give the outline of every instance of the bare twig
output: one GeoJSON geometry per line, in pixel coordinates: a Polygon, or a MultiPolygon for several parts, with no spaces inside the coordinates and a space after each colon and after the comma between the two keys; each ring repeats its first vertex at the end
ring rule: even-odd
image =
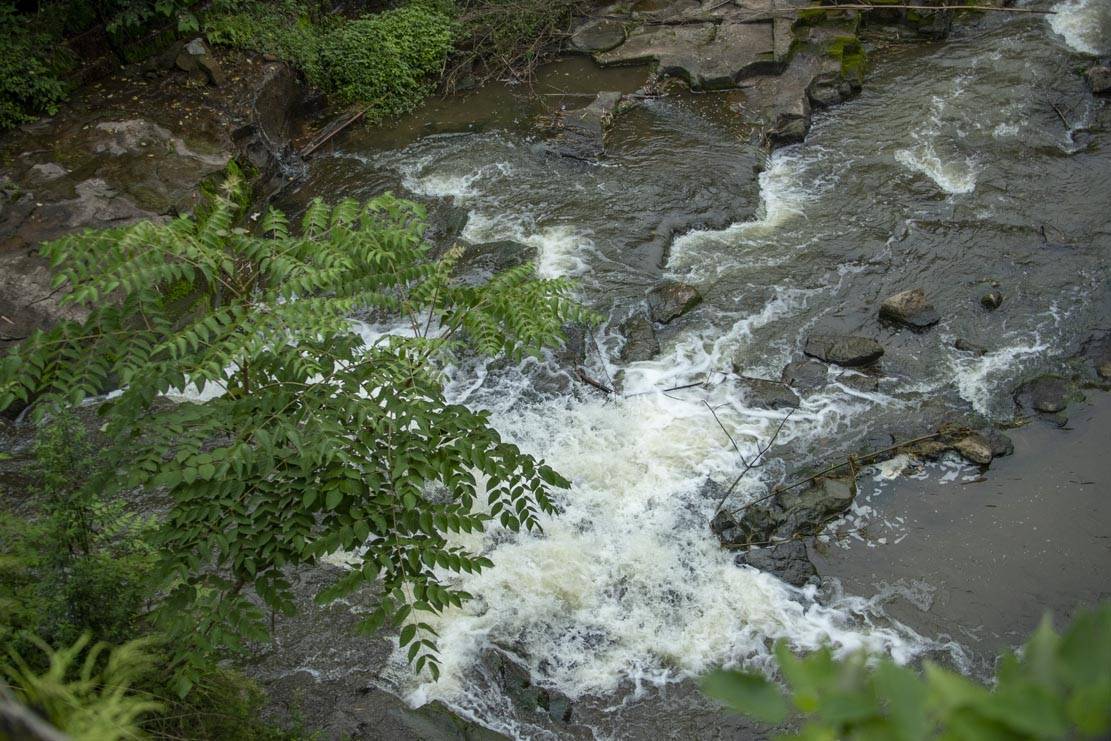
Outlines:
{"type": "Polygon", "coordinates": [[[577,368],[577,376],[585,383],[609,395],[614,394],[614,390],[611,388],[591,377],[587,374],[584,368],[581,367],[577,368]]]}
{"type": "Polygon", "coordinates": [[[720,512],[725,502],[731,495],[741,479],[751,470],[770,449],[775,442],[782,430],[786,422],[796,410],[791,408],[780,422],[775,431],[768,441],[766,445],[761,448],[751,462],[745,462],[742,456],[741,460],[744,466],[741,472],[737,476],[719,501],[714,513],[715,517],[720,512]]]}

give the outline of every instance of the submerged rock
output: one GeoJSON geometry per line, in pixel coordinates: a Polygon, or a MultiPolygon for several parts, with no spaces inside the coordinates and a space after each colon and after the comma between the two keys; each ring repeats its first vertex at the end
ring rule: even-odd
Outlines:
{"type": "Polygon", "coordinates": [[[618,329],[620,334],[625,338],[625,343],[620,352],[621,361],[627,363],[649,360],[659,353],[660,346],[651,321],[642,311],[637,311],[621,323],[618,329]]]}
{"type": "Polygon", "coordinates": [[[805,543],[800,540],[793,540],[788,542],[775,545],[770,547],[754,548],[738,555],[735,559],[736,565],[746,565],[775,575],[785,582],[797,587],[802,587],[818,576],[817,570],[809,558],[805,543]]]}
{"type": "Polygon", "coordinates": [[[702,297],[696,288],[687,284],[670,281],[658,285],[649,291],[647,298],[650,316],[653,321],[665,324],[687,313],[702,302],[702,297]]]}
{"type": "Polygon", "coordinates": [[[929,302],[923,289],[916,288],[909,290],[903,291],[888,297],[882,303],[880,309],[880,317],[889,321],[900,323],[915,329],[924,329],[937,323],[940,318],[936,310],[929,302]]]}
{"type": "Polygon", "coordinates": [[[790,362],[782,369],[781,380],[793,389],[808,391],[826,385],[828,375],[827,366],[815,360],[809,359],[790,362]]]}
{"type": "Polygon", "coordinates": [[[980,297],[980,304],[987,310],[992,311],[1000,307],[1003,302],[1003,296],[1001,292],[996,290],[992,290],[980,297]]]}
{"type": "Polygon", "coordinates": [[[510,240],[499,240],[497,241],[466,245],[463,253],[456,266],[456,272],[465,276],[485,279],[492,275],[513,267],[519,266],[536,258],[537,248],[510,240]]]}
{"type": "Polygon", "coordinates": [[[817,334],[808,336],[804,349],[806,355],[831,363],[847,367],[866,365],[879,359],[884,353],[883,347],[876,341],[865,337],[849,335],[833,335],[817,334]]]}
{"type": "Polygon", "coordinates": [[[570,698],[555,690],[533,685],[530,671],[499,650],[492,649],[485,652],[480,659],[486,674],[499,685],[506,697],[523,712],[528,713],[542,710],[554,721],[565,723],[570,721],[572,716],[572,704],[570,698]]]}
{"type": "MultiPolygon", "coordinates": [[[[1059,415],[1064,412],[1071,401],[1080,400],[1084,397],[1077,392],[1069,381],[1059,376],[1045,375],[1026,382],[1019,386],[1014,392],[1013,397],[1020,407],[1046,415],[1059,415]]],[[[1068,418],[1060,418],[1057,420],[1063,424],[1068,418]]]]}
{"type": "MultiPolygon", "coordinates": [[[[800,404],[800,400],[797,394],[785,383],[771,380],[744,376],[738,373],[738,384],[748,404],[756,407],[769,409],[798,408],[800,404]]],[[[738,369],[734,368],[735,374],[738,369]]]]}
{"type": "Polygon", "coordinates": [[[561,112],[555,119],[550,144],[551,149],[560,156],[587,161],[593,160],[604,154],[604,139],[615,109],[622,99],[622,93],[614,91],[598,92],[594,100],[584,108],[561,112]]]}

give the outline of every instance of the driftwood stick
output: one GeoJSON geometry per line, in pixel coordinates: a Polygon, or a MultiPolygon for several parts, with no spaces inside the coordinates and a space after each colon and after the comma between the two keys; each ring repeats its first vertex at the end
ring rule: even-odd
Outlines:
{"type": "Polygon", "coordinates": [[[306,158],[342,131],[365,116],[372,106],[368,106],[354,114],[345,121],[337,126],[321,138],[312,142],[302,150],[301,157],[306,158]]]}
{"type": "Polygon", "coordinates": [[[577,370],[577,374],[581,381],[599,390],[608,395],[614,394],[614,390],[597,380],[587,374],[584,368],[580,367],[577,370]]]}

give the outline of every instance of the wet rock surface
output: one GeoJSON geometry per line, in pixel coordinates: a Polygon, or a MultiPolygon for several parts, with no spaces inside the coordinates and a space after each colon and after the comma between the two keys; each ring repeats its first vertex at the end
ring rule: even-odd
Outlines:
{"type": "Polygon", "coordinates": [[[794,409],[799,407],[800,400],[797,394],[784,382],[750,377],[738,374],[737,385],[744,397],[747,404],[757,407],[769,409],[794,409]]]}
{"type": "Polygon", "coordinates": [[[882,302],[879,313],[881,318],[891,322],[901,324],[916,329],[925,329],[937,323],[940,319],[938,312],[928,300],[925,291],[919,287],[895,294],[887,298],[882,302]]]}
{"type": "Polygon", "coordinates": [[[1003,294],[999,291],[993,290],[981,296],[980,301],[981,304],[986,310],[993,311],[1001,306],[1003,302],[1003,294]]]}
{"type": "Polygon", "coordinates": [[[784,367],[781,376],[781,380],[793,389],[809,391],[822,387],[827,383],[828,373],[827,366],[822,363],[812,359],[804,359],[789,363],[784,367]]]}
{"type": "Polygon", "coordinates": [[[649,360],[656,356],[660,350],[660,345],[651,321],[644,312],[637,312],[623,321],[618,328],[619,333],[626,339],[619,356],[622,362],[628,363],[649,360]]]}
{"type": "Polygon", "coordinates": [[[766,500],[733,512],[723,509],[712,519],[711,528],[725,547],[740,547],[773,544],[819,533],[826,523],[843,513],[851,506],[856,493],[856,482],[850,478],[817,478],[804,487],[782,491],[766,500]]]}
{"type": "Polygon", "coordinates": [[[875,362],[884,354],[884,349],[879,343],[872,339],[860,336],[845,335],[813,334],[808,336],[804,348],[805,354],[823,361],[847,367],[863,366],[875,362]]]}
{"type": "Polygon", "coordinates": [[[591,161],[601,156],[605,149],[605,135],[615,110],[622,98],[622,93],[614,91],[599,92],[593,101],[584,108],[560,112],[553,122],[549,148],[560,156],[578,160],[591,161]]]}
{"type": "Polygon", "coordinates": [[[1063,377],[1051,375],[1044,375],[1021,384],[1014,392],[1013,397],[1019,408],[1028,413],[1033,412],[1046,417],[1061,425],[1067,424],[1067,417],[1064,413],[1071,402],[1083,400],[1083,395],[1076,389],[1075,384],[1063,377]]]}
{"type": "Polygon", "coordinates": [[[818,577],[818,572],[809,558],[806,545],[802,540],[794,540],[790,542],[767,547],[754,548],[737,555],[735,561],[736,565],[746,565],[775,575],[785,582],[800,588],[818,577]]]}
{"type": "Polygon", "coordinates": [[[599,19],[580,26],[571,37],[570,42],[571,46],[574,50],[586,53],[597,53],[606,52],[622,44],[626,38],[625,24],[619,21],[604,19],[599,19]]]}
{"type": "Polygon", "coordinates": [[[654,287],[647,293],[647,303],[650,316],[652,320],[661,324],[666,324],[679,317],[689,312],[702,302],[702,297],[698,290],[692,286],[677,282],[665,282],[654,287]]]}
{"type": "Polygon", "coordinates": [[[1111,66],[1100,65],[1089,68],[1085,74],[1088,84],[1093,93],[1099,95],[1106,95],[1111,94],[1111,66]]]}

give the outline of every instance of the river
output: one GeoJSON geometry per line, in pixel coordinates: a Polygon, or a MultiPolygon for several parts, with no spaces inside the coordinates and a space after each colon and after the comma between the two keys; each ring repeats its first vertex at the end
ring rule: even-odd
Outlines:
{"type": "MultiPolygon", "coordinates": [[[[747,459],[770,439],[783,414],[748,405],[728,371],[776,379],[811,331],[851,332],[875,338],[887,349],[877,375],[838,371],[787,420],[765,465],[743,479],[735,501],[755,498],[798,467],[840,458],[878,439],[935,428],[944,418],[978,416],[1003,424],[1016,415],[1010,392],[1025,378],[1068,369],[1069,358],[1111,317],[1111,136],[1109,107],[1091,96],[1076,68],[1111,50],[1111,5],[1100,0],[1067,0],[1054,16],[992,14],[958,25],[946,43],[894,45],[878,51],[859,97],[816,116],[806,142],[767,153],[748,140],[734,110],[737,94],[677,95],[645,101],[616,120],[601,163],[587,164],[550,156],[529,127],[538,100],[498,86],[429,106],[395,126],[348,134],[284,199],[293,208],[313,195],[365,197],[388,188],[467,209],[464,241],[514,240],[535,247],[541,275],[577,277],[583,301],[609,318],[589,345],[588,369],[597,378],[619,379],[624,394],[614,399],[556,376],[555,364],[471,364],[452,370],[452,397],[488,411],[502,434],[550,463],[574,483],[540,535],[474,537],[496,566],[460,582],[476,599],[438,619],[443,677],[414,677],[397,656],[380,675],[379,684],[415,704],[438,698],[462,715],[516,738],[729,737],[739,732],[692,691],[690,679],[721,663],[768,669],[775,639],[805,652],[827,642],[842,652],[864,647],[907,661],[929,655],[981,674],[995,650],[1018,643],[1043,611],[1105,596],[1111,556],[1104,528],[1076,527],[1074,518],[1111,522],[1108,505],[1092,500],[1111,480],[1106,431],[1111,405],[1098,392],[1071,432],[1039,423],[1015,433],[1018,452],[985,474],[952,458],[890,478],[892,466],[868,471],[854,510],[813,546],[824,585],[795,588],[755,569],[737,566],[706,526],[716,507],[705,482],[730,482],[742,466],[707,406],[711,405],[747,459]],[[652,360],[622,365],[618,326],[662,277],[698,286],[705,303],[660,330],[661,353],[652,360]],[[526,666],[533,682],[570,696],[576,709],[570,725],[516,707],[481,658],[495,646],[526,666]],[[926,291],[942,316],[939,326],[918,334],[877,323],[876,308],[884,296],[918,286],[926,291]],[[1005,295],[1001,308],[988,313],[978,298],[993,287],[1005,295]],[[957,338],[984,347],[983,356],[954,349],[957,338]],[[1081,472],[1070,486],[1062,459],[1081,472]],[[705,386],[663,393],[698,380],[705,386]]],[[[583,58],[548,67],[536,87],[561,94],[637,88],[644,70],[597,70],[583,58]]]]}

